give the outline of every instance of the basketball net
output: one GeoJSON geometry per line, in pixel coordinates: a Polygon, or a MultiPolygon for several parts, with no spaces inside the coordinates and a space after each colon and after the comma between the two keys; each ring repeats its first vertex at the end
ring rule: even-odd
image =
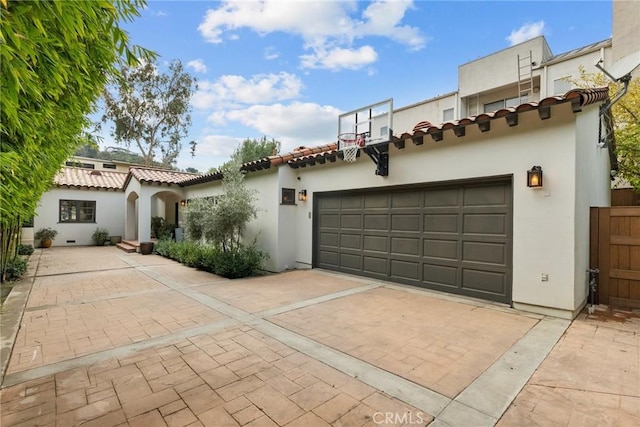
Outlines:
{"type": "Polygon", "coordinates": [[[365,142],[364,137],[353,133],[345,133],[338,136],[340,143],[341,150],[343,153],[343,161],[350,163],[356,162],[359,148],[364,146],[365,142]]]}

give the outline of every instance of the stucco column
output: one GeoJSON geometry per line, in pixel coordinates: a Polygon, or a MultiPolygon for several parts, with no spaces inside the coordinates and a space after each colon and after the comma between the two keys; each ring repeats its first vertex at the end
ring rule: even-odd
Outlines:
{"type": "Polygon", "coordinates": [[[127,198],[125,204],[125,213],[124,217],[125,225],[125,229],[124,240],[136,240],[136,202],[137,198],[134,198],[134,195],[130,194],[127,198]]]}
{"type": "Polygon", "coordinates": [[[143,242],[150,241],[150,231],[151,211],[151,198],[143,193],[138,200],[138,241],[143,242]]]}

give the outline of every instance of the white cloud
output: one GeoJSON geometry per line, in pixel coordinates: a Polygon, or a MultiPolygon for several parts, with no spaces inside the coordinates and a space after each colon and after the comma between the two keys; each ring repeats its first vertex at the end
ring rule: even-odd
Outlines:
{"type": "Polygon", "coordinates": [[[362,68],[375,62],[378,56],[373,47],[369,46],[363,46],[358,49],[340,48],[335,48],[328,50],[321,47],[314,50],[314,54],[304,55],[300,56],[302,68],[321,69],[327,69],[335,71],[342,69],[347,69],[356,70],[362,68]]]}
{"type": "Polygon", "coordinates": [[[311,50],[310,54],[301,56],[302,67],[338,69],[342,68],[357,69],[377,59],[377,55],[369,45],[354,49],[354,40],[372,36],[388,38],[406,46],[411,50],[421,50],[429,40],[421,32],[419,28],[401,24],[406,12],[413,7],[413,1],[395,0],[380,0],[372,2],[363,11],[359,9],[360,2],[354,0],[344,1],[291,1],[271,0],[249,1],[234,1],[226,0],[217,9],[208,9],[198,29],[205,40],[211,43],[221,43],[237,30],[244,28],[251,30],[261,35],[277,32],[283,32],[296,35],[302,38],[306,49],[311,50]]]}
{"type": "Polygon", "coordinates": [[[277,59],[280,55],[280,53],[272,46],[268,46],[264,51],[264,58],[267,60],[272,60],[277,59]]]}
{"type": "Polygon", "coordinates": [[[238,145],[242,142],[243,138],[239,138],[222,135],[206,135],[197,141],[196,155],[223,157],[229,157],[234,151],[238,145]]]}
{"type": "Polygon", "coordinates": [[[543,34],[545,29],[545,21],[539,21],[532,23],[526,23],[516,30],[513,30],[510,35],[506,38],[510,43],[511,46],[515,45],[534,38],[543,34]]]}
{"type": "Polygon", "coordinates": [[[365,20],[361,25],[355,27],[356,34],[365,36],[369,35],[384,36],[403,44],[407,45],[412,50],[420,50],[425,46],[428,39],[423,36],[418,28],[400,24],[407,10],[413,7],[412,1],[374,1],[363,11],[362,15],[365,20]]]}
{"type": "Polygon", "coordinates": [[[229,159],[231,155],[244,138],[239,138],[211,133],[197,139],[196,155],[192,157],[188,150],[183,149],[178,158],[178,165],[183,168],[190,167],[194,167],[202,173],[207,172],[210,168],[219,166],[229,159]]]}
{"type": "MultiPolygon", "coordinates": [[[[225,121],[236,122],[256,130],[257,134],[275,138],[283,144],[283,151],[289,151],[300,145],[311,146],[330,143],[336,140],[338,121],[338,117],[341,111],[333,106],[324,106],[313,103],[294,102],[288,105],[279,104],[269,105],[253,105],[245,109],[234,110],[223,113],[225,121]]],[[[220,119],[220,113],[215,113],[215,121],[220,119]]]]}
{"type": "Polygon", "coordinates": [[[204,60],[197,58],[199,59],[192,60],[187,63],[187,67],[188,67],[192,68],[195,72],[202,73],[206,73],[207,71],[207,67],[203,61],[204,60]]]}
{"type": "Polygon", "coordinates": [[[199,82],[199,88],[192,98],[192,103],[196,108],[204,109],[223,104],[227,107],[237,105],[247,104],[266,103],[297,98],[303,86],[301,80],[295,75],[284,72],[276,74],[264,74],[256,75],[248,79],[242,76],[234,75],[224,75],[214,82],[205,81],[199,82]]]}

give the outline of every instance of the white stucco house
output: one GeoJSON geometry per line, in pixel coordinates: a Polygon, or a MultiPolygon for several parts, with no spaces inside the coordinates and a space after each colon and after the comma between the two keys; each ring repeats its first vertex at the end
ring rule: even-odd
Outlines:
{"type": "MultiPolygon", "coordinates": [[[[610,205],[611,170],[615,167],[607,88],[573,89],[569,80],[578,76],[578,65],[585,65],[590,72],[597,59],[607,68],[638,45],[632,42],[624,52],[615,53],[612,39],[554,56],[542,36],[460,66],[458,91],[394,110],[389,140],[373,149],[361,149],[356,163],[346,163],[335,142],[316,147],[305,147],[242,165],[247,186],[256,190],[259,214],[246,231],[246,240],[257,239],[259,249],[270,254],[265,269],[276,272],[298,268],[321,268],[502,303],[524,310],[573,319],[586,302],[589,253],[589,207],[610,205]],[[538,187],[532,186],[528,176],[541,171],[538,187]]],[[[151,216],[163,216],[168,223],[180,224],[189,200],[221,194],[223,174],[198,175],[133,166],[104,168],[96,163],[93,168],[65,166],[42,199],[33,228],[52,227],[60,232],[53,245],[91,245],[90,235],[98,225],[127,240],[149,241],[151,216]]],[[[630,2],[615,2],[615,6],[628,7],[630,2]]],[[[92,162],[83,158],[84,167],[92,162]]]]}
{"type": "MultiPolygon", "coordinates": [[[[610,189],[609,151],[599,145],[600,105],[608,99],[608,89],[573,90],[566,94],[437,125],[422,122],[405,132],[396,132],[388,146],[388,176],[376,175],[376,166],[363,150],[356,163],[343,162],[335,144],[306,148],[242,165],[247,187],[257,190],[259,215],[247,228],[246,239],[257,237],[259,248],[271,255],[265,267],[272,271],[316,267],[505,303],[518,308],[570,318],[586,303],[586,271],[588,265],[589,207],[609,205],[610,189]],[[527,176],[533,165],[542,167],[543,187],[528,188],[527,176]]],[[[135,167],[126,172],[64,167],[56,181],[56,187],[44,195],[34,227],[51,226],[61,232],[53,245],[87,245],[96,226],[107,227],[112,235],[121,235],[126,239],[144,241],[150,238],[150,217],[158,215],[178,224],[189,200],[222,193],[222,174],[197,175],[135,167]]]]}

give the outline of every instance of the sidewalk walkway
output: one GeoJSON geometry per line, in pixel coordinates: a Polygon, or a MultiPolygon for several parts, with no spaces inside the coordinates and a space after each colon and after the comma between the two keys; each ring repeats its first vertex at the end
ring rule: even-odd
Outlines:
{"type": "Polygon", "coordinates": [[[10,358],[3,358],[1,426],[27,425],[232,426],[321,426],[430,425],[434,426],[547,425],[640,425],[640,321],[631,317],[620,323],[582,317],[569,326],[567,321],[528,314],[494,304],[427,292],[414,288],[315,270],[299,271],[233,281],[188,268],[161,257],[127,254],[110,247],[56,248],[36,252],[37,268],[3,307],[2,342],[15,340],[10,358]],[[20,297],[24,299],[24,312],[15,336],[11,335],[11,313],[22,312],[20,297]]]}

